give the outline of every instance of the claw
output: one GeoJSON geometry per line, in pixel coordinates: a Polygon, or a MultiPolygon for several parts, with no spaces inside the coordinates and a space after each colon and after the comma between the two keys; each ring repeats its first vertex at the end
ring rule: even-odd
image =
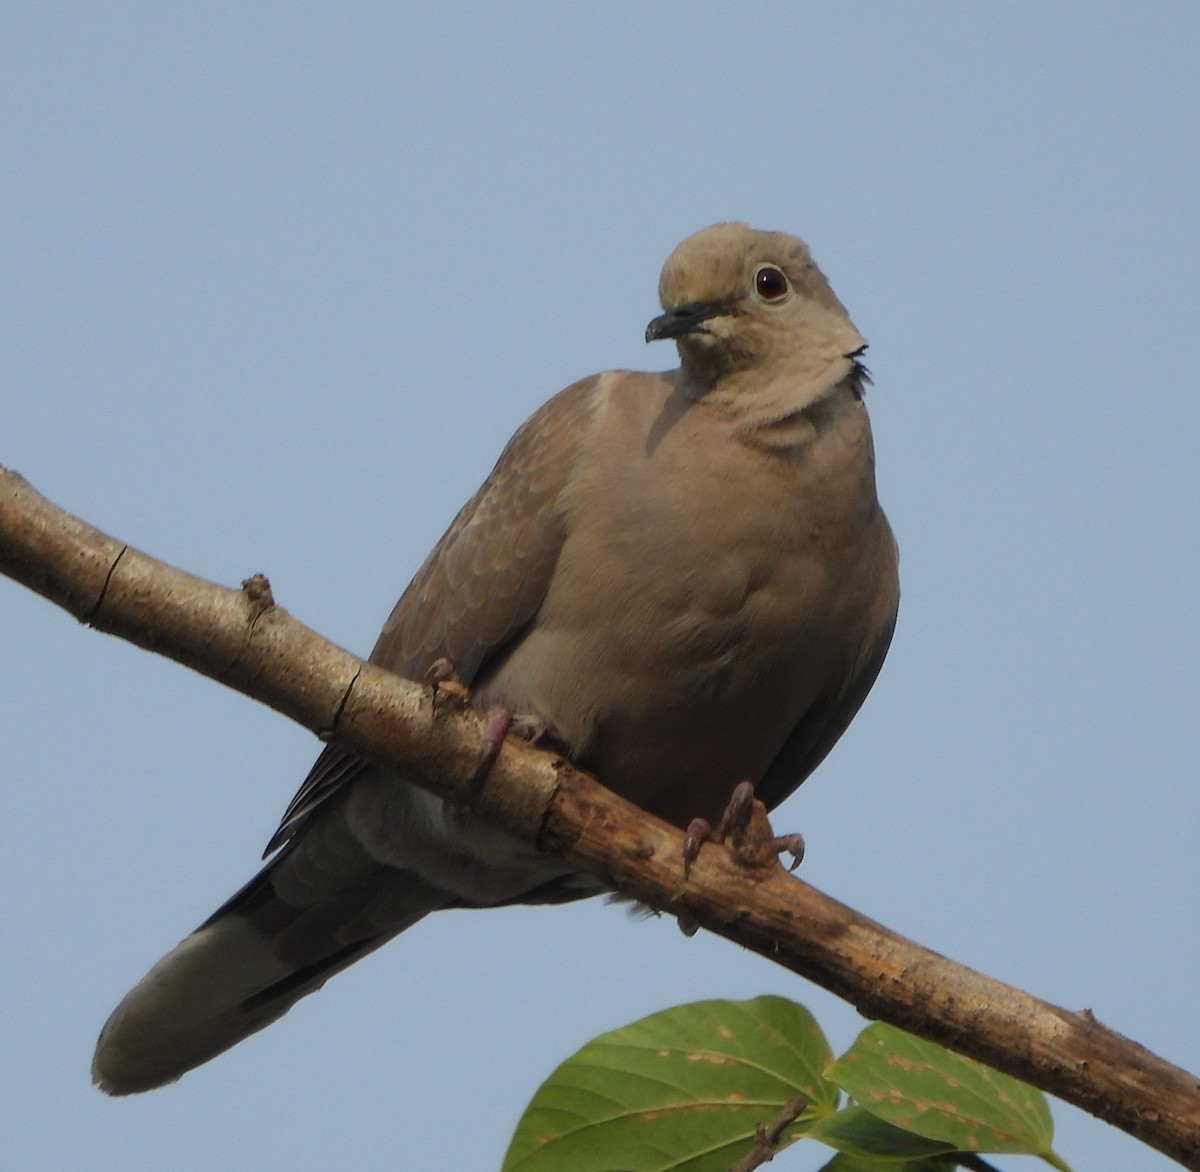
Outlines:
{"type": "Polygon", "coordinates": [[[787,853],[793,857],[788,869],[789,872],[794,872],[803,860],[805,852],[805,843],[803,838],[798,832],[776,837],[772,840],[772,847],[777,857],[787,853]]]}
{"type": "Polygon", "coordinates": [[[708,821],[700,816],[690,822],[685,831],[683,849],[682,853],[685,879],[690,872],[691,865],[698,856],[702,845],[706,842],[720,842],[724,838],[717,838],[714,829],[708,821]]]}
{"type": "Polygon", "coordinates": [[[549,735],[549,725],[544,719],[525,714],[515,714],[503,703],[494,703],[485,710],[485,727],[478,760],[473,776],[473,780],[482,780],[494,761],[505,739],[510,733],[532,744],[537,743],[549,735]]]}
{"type": "MultiPolygon", "coordinates": [[[[485,724],[477,761],[471,776],[472,782],[482,781],[496,758],[505,738],[510,731],[531,742],[540,740],[548,731],[547,723],[535,717],[523,715],[517,716],[503,703],[494,703],[484,711],[485,724]]],[[[439,657],[430,664],[422,678],[422,682],[433,689],[435,705],[447,701],[454,705],[467,705],[471,699],[470,689],[463,681],[451,660],[446,657],[439,657]]]]}
{"type": "Polygon", "coordinates": [[[426,670],[422,679],[425,684],[435,686],[441,683],[452,681],[461,684],[461,680],[453,664],[449,658],[443,656],[432,661],[426,670]]]}
{"type": "Polygon", "coordinates": [[[470,698],[469,688],[464,684],[451,661],[445,657],[439,657],[430,664],[422,678],[422,682],[433,689],[435,703],[448,699],[465,704],[470,698]]]}
{"type": "Polygon", "coordinates": [[[748,781],[742,781],[734,789],[723,815],[715,828],[704,818],[695,818],[688,825],[684,836],[683,857],[685,879],[704,842],[725,843],[732,856],[744,867],[764,867],[779,863],[779,855],[786,853],[793,857],[788,871],[794,871],[803,858],[805,849],[803,838],[798,834],[776,836],[770,826],[765,805],[755,798],[753,785],[748,781]]]}
{"type": "Polygon", "coordinates": [[[475,782],[482,781],[493,763],[513,722],[513,714],[505,705],[497,703],[488,707],[484,714],[485,723],[479,755],[471,780],[475,782]]]}
{"type": "MultiPolygon", "coordinates": [[[[547,721],[531,715],[515,715],[504,703],[494,703],[483,712],[485,722],[479,752],[470,780],[476,784],[483,780],[494,762],[507,735],[511,732],[532,743],[537,742],[550,732],[547,721]]],[[[430,664],[422,678],[422,682],[433,689],[435,706],[448,701],[453,706],[465,706],[471,702],[471,692],[460,676],[451,660],[440,656],[430,664]]]]}
{"type": "Polygon", "coordinates": [[[531,744],[537,744],[547,739],[554,740],[549,723],[546,719],[529,714],[513,713],[512,718],[510,732],[531,744]]]}

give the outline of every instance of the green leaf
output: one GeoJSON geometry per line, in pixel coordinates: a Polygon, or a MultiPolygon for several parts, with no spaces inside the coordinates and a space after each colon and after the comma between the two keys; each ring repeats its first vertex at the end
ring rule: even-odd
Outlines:
{"type": "Polygon", "coordinates": [[[952,1160],[940,1159],[924,1159],[913,1161],[908,1161],[880,1158],[855,1157],[840,1153],[820,1168],[820,1172],[949,1172],[958,1167],[952,1160]]]}
{"type": "Polygon", "coordinates": [[[744,1002],[706,1001],[665,1010],[588,1042],[544,1081],[518,1124],[503,1164],[504,1172],[723,1172],[751,1148],[756,1124],[768,1124],[794,1095],[804,1095],[808,1103],[802,1116],[784,1132],[780,1147],[799,1137],[813,1120],[836,1109],[839,1091],[821,1074],[833,1057],[823,1034],[806,1009],[782,998],[767,996],[744,1002]]]}
{"type": "Polygon", "coordinates": [[[819,1170],[822,1172],[948,1172],[953,1166],[943,1161],[925,1160],[910,1161],[906,1159],[858,1157],[839,1152],[819,1170]]]}
{"type": "Polygon", "coordinates": [[[814,1122],[807,1132],[807,1137],[827,1144],[842,1153],[861,1159],[899,1161],[901,1165],[925,1157],[948,1154],[956,1150],[952,1144],[926,1137],[894,1125],[856,1104],[814,1122]]]}
{"type": "Polygon", "coordinates": [[[1031,1154],[1050,1159],[1053,1124],[1044,1095],[1024,1083],[889,1025],[877,1022],[861,1032],[849,1051],[826,1070],[826,1075],[849,1093],[861,1107],[900,1128],[950,1145],[953,1149],[966,1152],[1031,1154]]]}

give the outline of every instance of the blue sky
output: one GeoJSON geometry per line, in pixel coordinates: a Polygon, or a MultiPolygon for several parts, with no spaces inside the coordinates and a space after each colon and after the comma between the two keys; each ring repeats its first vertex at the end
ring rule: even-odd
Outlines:
{"type": "MultiPolygon", "coordinates": [[[[0,458],[69,510],[155,555],[220,583],[266,572],[282,606],[339,643],[365,653],[396,596],[521,419],[568,381],[607,367],[665,368],[672,351],[642,344],[662,259],[690,231],[730,217],[803,235],[868,340],[881,495],[901,545],[904,596],[895,646],[869,702],[833,755],[775,820],[808,839],[804,876],[830,894],[959,961],[1102,1020],[1192,1070],[1200,1066],[1197,973],[1200,495],[1196,480],[1200,7],[1007,4],[173,4],[12,4],[0,50],[2,100],[0,458]]],[[[603,905],[435,916],[331,983],[277,1025],[163,1092],[115,1103],[90,1088],[87,1066],[98,1027],[132,982],[249,876],[317,745],[302,729],[180,668],[91,631],[9,582],[0,580],[0,689],[6,778],[0,860],[4,1045],[0,1050],[5,1166],[26,1169],[496,1168],[525,1100],[557,1062],[592,1035],[676,1002],[779,992],[808,1004],[841,1050],[862,1025],[851,1009],[753,954],[603,905]]],[[[1057,1102],[1058,1150],[1078,1168],[1166,1169],[1174,1164],[1057,1102]]],[[[801,1144],[771,1166],[803,1172],[825,1157],[801,1144]]]]}

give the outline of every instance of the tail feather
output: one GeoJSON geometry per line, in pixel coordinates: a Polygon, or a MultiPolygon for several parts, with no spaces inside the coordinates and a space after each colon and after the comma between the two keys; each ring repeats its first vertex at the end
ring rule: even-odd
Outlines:
{"type": "Polygon", "coordinates": [[[454,898],[411,873],[379,864],[362,852],[319,833],[295,840],[206,922],[157,963],[117,1007],[100,1033],[92,1068],[93,1081],[108,1094],[121,1095],[149,1090],[173,1081],[281,1017],[299,999],[320,988],[328,978],[454,898]]]}

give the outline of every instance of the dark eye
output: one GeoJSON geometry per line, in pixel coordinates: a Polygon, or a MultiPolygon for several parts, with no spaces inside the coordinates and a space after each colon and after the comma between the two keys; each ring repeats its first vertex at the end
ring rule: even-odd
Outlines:
{"type": "Polygon", "coordinates": [[[774,265],[763,264],[754,273],[754,289],[759,298],[766,302],[778,302],[785,298],[790,292],[790,284],[784,272],[774,265]]]}

